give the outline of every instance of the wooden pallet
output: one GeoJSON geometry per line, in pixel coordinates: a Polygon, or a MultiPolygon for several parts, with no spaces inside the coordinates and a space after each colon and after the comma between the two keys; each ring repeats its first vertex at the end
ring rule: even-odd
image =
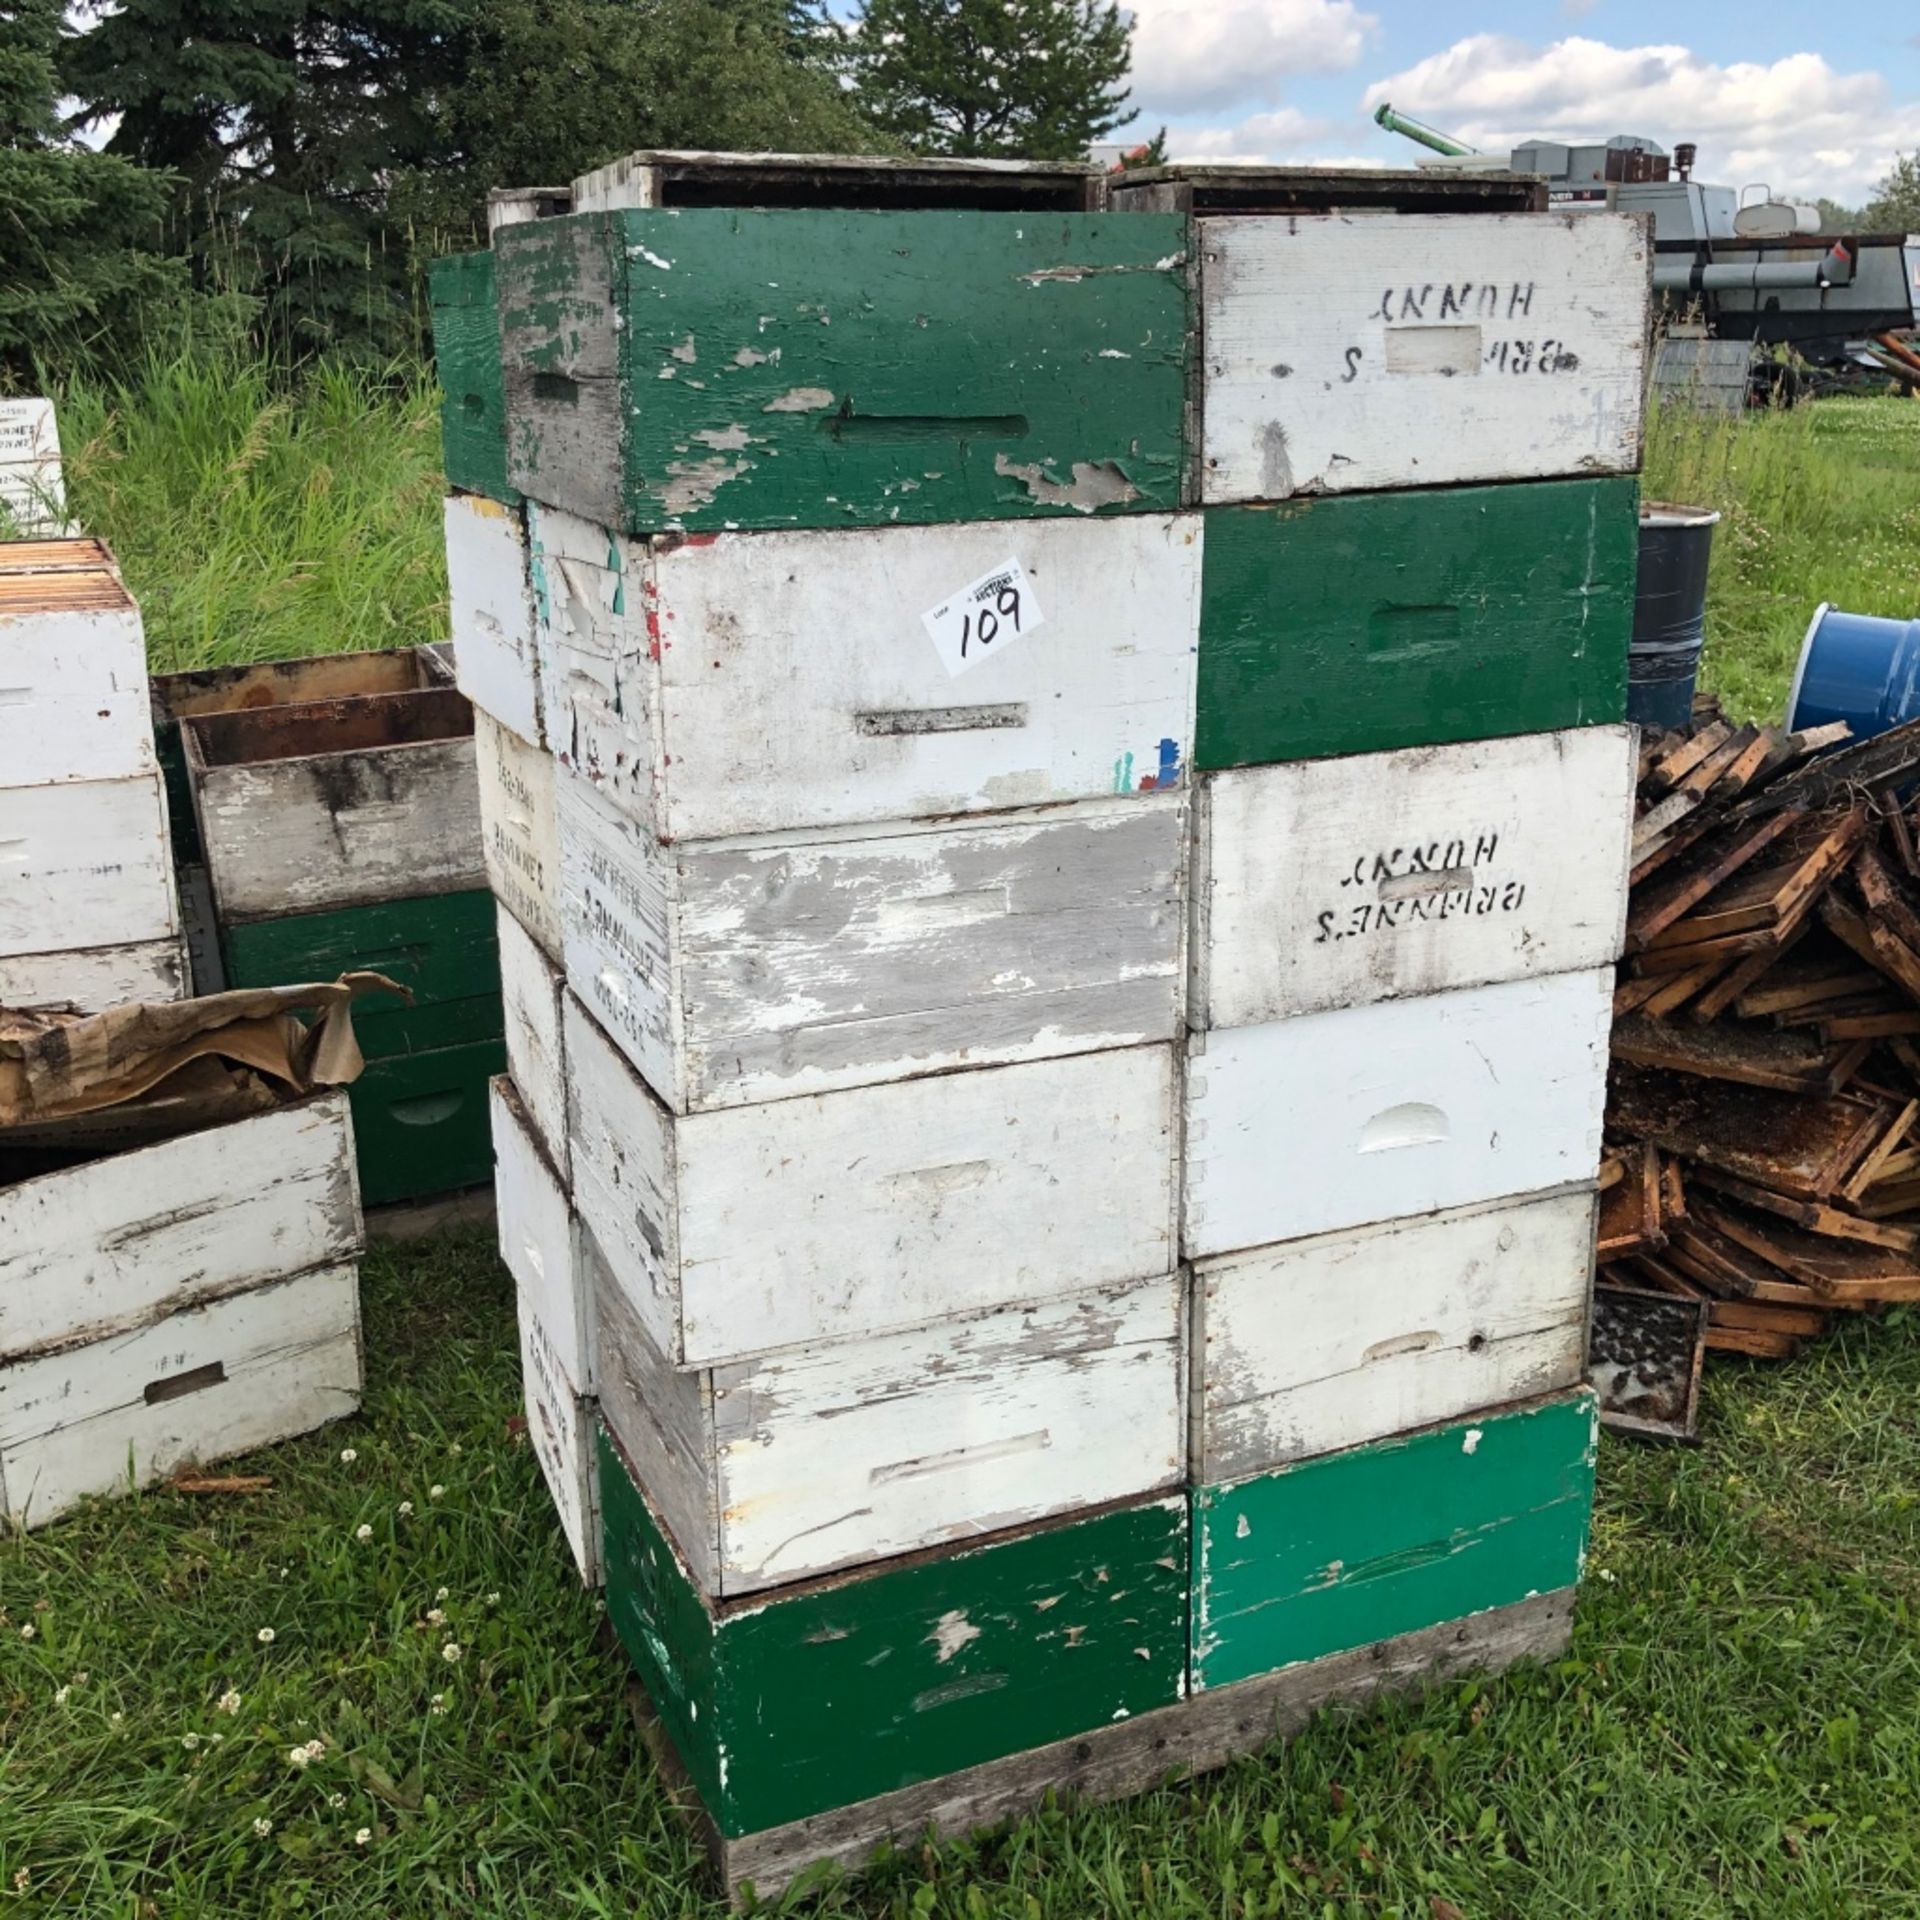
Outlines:
{"type": "Polygon", "coordinates": [[[1437,1685],[1469,1673],[1497,1673],[1519,1661],[1551,1659],[1565,1649],[1571,1630],[1574,1593],[1570,1588],[1226,1687],[1024,1753],[741,1838],[725,1837],[701,1804],[643,1687],[630,1683],[627,1697],[634,1720],[680,1810],[705,1848],[712,1871],[729,1899],[774,1898],[809,1867],[834,1866],[857,1872],[882,1846],[912,1842],[926,1835],[953,1837],[1020,1818],[1054,1793],[1085,1804],[1115,1799],[1209,1772],[1297,1733],[1325,1707],[1360,1707],[1377,1697],[1437,1685]]]}

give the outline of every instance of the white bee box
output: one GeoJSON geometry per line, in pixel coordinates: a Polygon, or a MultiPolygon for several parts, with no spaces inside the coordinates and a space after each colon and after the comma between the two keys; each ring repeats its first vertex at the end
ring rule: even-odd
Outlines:
{"type": "Polygon", "coordinates": [[[1204,1486],[1240,1480],[1310,1456],[1331,1453],[1577,1383],[1582,1371],[1593,1258],[1595,1199],[1588,1187],[1352,1229],[1209,1259],[1194,1268],[1194,1480],[1204,1486]]]}
{"type": "Polygon", "coordinates": [[[1591,1180],[1598,1166],[1611,1019],[1612,969],[1602,968],[1197,1034],[1190,1043],[1187,1083],[1185,1254],[1195,1258],[1591,1180]]]}
{"type": "Polygon", "coordinates": [[[486,877],[494,893],[541,946],[557,958],[561,952],[559,835],[556,814],[554,759],[476,706],[474,712],[474,746],[486,877]]]}
{"type": "Polygon", "coordinates": [[[571,993],[565,1017],[575,1206],[642,1323],[674,1365],[697,1366],[791,1346],[854,1339],[999,1306],[1027,1304],[1171,1270],[1172,1048],[1142,1047],[917,1079],[674,1119],[571,993]]]}
{"type": "Polygon", "coordinates": [[[609,1286],[600,1331],[601,1412],[672,1531],[701,1590],[710,1596],[742,1594],[1179,1485],[1185,1468],[1183,1278],[1168,1274],[1134,1284],[867,1339],[837,1342],[688,1373],[672,1369],[617,1286],[609,1286]]]}
{"type": "Polygon", "coordinates": [[[582,1242],[583,1233],[560,1179],[537,1140],[511,1078],[498,1075],[491,1084],[492,1134],[496,1165],[497,1226],[502,1260],[516,1281],[523,1314],[530,1312],[539,1320],[557,1362],[575,1393],[593,1394],[593,1299],[582,1242]]]}
{"type": "Polygon", "coordinates": [[[458,493],[446,497],[443,510],[455,683],[475,707],[529,743],[544,745],[532,582],[529,570],[525,521],[522,511],[481,495],[458,493]]]}
{"type": "Polygon", "coordinates": [[[553,509],[530,510],[536,610],[551,630],[546,736],[558,755],[639,825],[668,841],[997,810],[1181,785],[1193,735],[1201,550],[1198,515],[1125,515],[1090,521],[1039,519],[935,526],[632,539],[553,509]],[[1026,622],[957,674],[923,622],[970,587],[1016,564],[1026,579],[1026,622]]]}
{"type": "Polygon", "coordinates": [[[1197,221],[1202,317],[1200,493],[1206,505],[1361,490],[1636,471],[1639,466],[1652,255],[1650,223],[1633,215],[1587,212],[1209,218],[1197,221]]]}
{"type": "Polygon", "coordinates": [[[596,1403],[573,1390],[536,1314],[523,1294],[519,1306],[524,1402],[529,1438],[572,1558],[584,1585],[591,1588],[602,1585],[600,1508],[594,1438],[596,1403]]]}
{"type": "Polygon", "coordinates": [[[129,1003],[174,1001],[190,995],[186,950],[179,938],[125,945],[0,959],[0,1006],[16,1009],[68,1005],[88,1014],[129,1003]]]}
{"type": "Polygon", "coordinates": [[[362,1384],[357,1265],[344,1262],[219,1297],[105,1338],[0,1364],[0,1515],[32,1528],[58,1517],[83,1497],[150,1486],[186,1464],[203,1464],[304,1433],[358,1409],[362,1384]]]}
{"type": "Polygon", "coordinates": [[[7,958],[177,939],[179,929],[163,790],[158,772],[124,778],[67,785],[0,787],[0,957],[7,958]]]}
{"type": "Polygon", "coordinates": [[[611,808],[584,780],[562,774],[559,799],[566,965],[569,984],[673,1111],[704,1111],[939,1072],[1171,1040],[1181,1028],[1186,802],[1179,792],[1006,815],[664,846],[611,808]]]}
{"type": "Polygon", "coordinates": [[[1637,732],[1623,725],[1224,771],[1201,781],[1197,806],[1190,1017],[1196,1026],[1237,1027],[1342,1007],[1610,964],[1619,957],[1624,933],[1637,732]]]}
{"type": "Polygon", "coordinates": [[[565,1188],[571,1185],[571,1161],[567,1127],[567,1100],[562,1013],[565,977],[504,906],[498,907],[498,933],[507,1065],[526,1118],[565,1188]]]}
{"type": "Polygon", "coordinates": [[[53,401],[43,397],[0,398],[0,504],[11,519],[16,536],[55,533],[67,523],[60,444],[53,401]]]}

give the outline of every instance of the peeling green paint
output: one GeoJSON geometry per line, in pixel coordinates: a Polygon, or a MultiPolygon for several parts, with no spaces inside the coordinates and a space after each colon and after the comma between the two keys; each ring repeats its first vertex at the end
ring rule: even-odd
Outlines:
{"type": "Polygon", "coordinates": [[[493,253],[484,251],[435,260],[429,271],[429,294],[436,364],[442,391],[443,459],[450,486],[513,504],[521,497],[506,481],[505,419],[493,253]]]}

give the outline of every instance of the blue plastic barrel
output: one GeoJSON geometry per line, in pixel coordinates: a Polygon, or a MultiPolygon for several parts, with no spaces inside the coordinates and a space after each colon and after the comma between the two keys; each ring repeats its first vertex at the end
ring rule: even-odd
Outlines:
{"type": "Polygon", "coordinates": [[[1906,621],[1844,612],[1824,602],[1813,615],[1800,654],[1787,706],[1787,725],[1796,731],[1844,719],[1856,740],[1871,738],[1920,715],[1920,618],[1906,621]]]}
{"type": "Polygon", "coordinates": [[[1703,645],[1705,609],[1713,529],[1722,516],[1713,510],[1648,502],[1640,510],[1637,588],[1629,661],[1628,719],[1646,728],[1679,728],[1690,716],[1703,645]]]}

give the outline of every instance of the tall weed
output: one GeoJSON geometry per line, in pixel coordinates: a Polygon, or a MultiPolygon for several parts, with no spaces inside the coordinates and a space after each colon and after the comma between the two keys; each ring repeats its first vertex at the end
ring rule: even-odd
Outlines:
{"type": "Polygon", "coordinates": [[[152,665],[165,670],[418,643],[444,638],[446,593],[439,507],[441,490],[438,394],[426,369],[405,363],[382,369],[323,360],[290,379],[264,359],[235,352],[152,360],[137,378],[110,383],[75,380],[57,398],[74,524],[109,541],[142,608],[152,665]]]}

